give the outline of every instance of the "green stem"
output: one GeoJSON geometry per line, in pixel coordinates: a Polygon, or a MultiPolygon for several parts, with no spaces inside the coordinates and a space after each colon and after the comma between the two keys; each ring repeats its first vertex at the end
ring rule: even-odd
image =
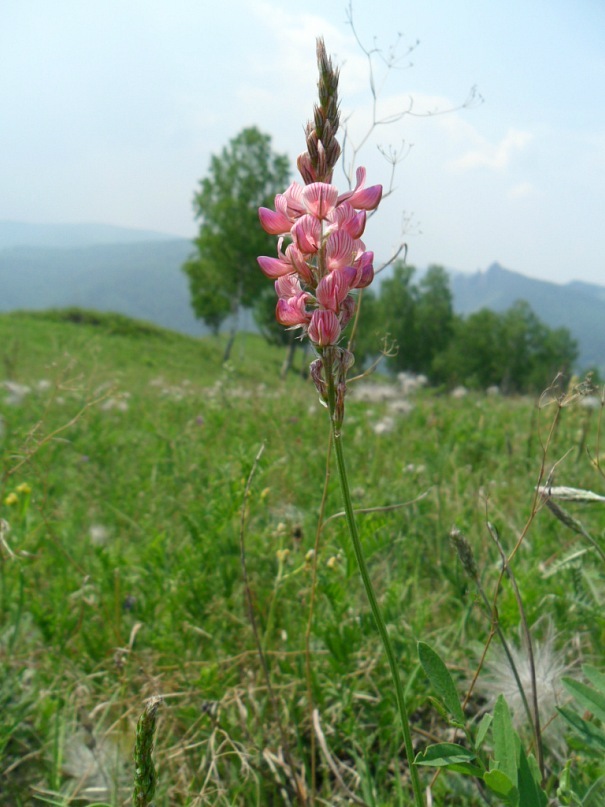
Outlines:
{"type": "Polygon", "coordinates": [[[343,497],[345,513],[358,566],[366,594],[388,661],[395,690],[397,703],[403,734],[405,750],[409,766],[416,807],[423,807],[423,800],[418,772],[414,762],[414,753],[410,726],[399,669],[385,623],[378,604],[367,566],[356,524],[345,465],[340,426],[334,419],[335,403],[335,391],[330,367],[326,367],[329,403],[335,452],[343,497]]]}

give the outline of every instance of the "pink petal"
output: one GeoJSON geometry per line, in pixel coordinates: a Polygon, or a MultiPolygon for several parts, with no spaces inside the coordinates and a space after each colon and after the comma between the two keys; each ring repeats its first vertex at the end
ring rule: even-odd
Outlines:
{"type": "Polygon", "coordinates": [[[356,274],[356,278],[352,286],[354,288],[364,288],[370,285],[374,277],[374,272],[373,263],[374,253],[370,251],[363,252],[356,263],[357,267],[356,274]]]}
{"type": "Polygon", "coordinates": [[[286,202],[286,210],[287,214],[292,221],[298,218],[306,212],[302,198],[303,190],[303,186],[296,182],[292,182],[283,195],[286,202]]]}
{"type": "Polygon", "coordinates": [[[278,278],[275,283],[275,289],[278,297],[287,299],[298,296],[303,292],[297,275],[292,273],[278,278]]]}
{"type": "Polygon", "coordinates": [[[357,183],[354,189],[339,196],[338,201],[339,206],[343,202],[347,202],[356,209],[371,210],[375,209],[378,205],[381,199],[382,193],[382,186],[377,185],[364,189],[366,174],[366,168],[359,166],[356,172],[356,177],[357,183]]]}
{"type": "Polygon", "coordinates": [[[355,209],[362,210],[373,210],[377,208],[381,200],[382,194],[382,185],[375,185],[357,192],[352,195],[348,201],[355,209]]]}
{"type": "Polygon", "coordinates": [[[293,223],[282,213],[262,207],[259,210],[259,217],[262,228],[268,233],[272,235],[284,235],[289,233],[293,223]]]}
{"type": "Polygon", "coordinates": [[[276,310],[276,318],[279,323],[288,327],[293,327],[307,324],[312,316],[306,310],[305,305],[308,296],[304,293],[288,299],[280,298],[277,303],[276,310]]]}
{"type": "Polygon", "coordinates": [[[338,190],[335,186],[324,183],[316,182],[306,186],[302,193],[302,199],[308,213],[320,219],[325,219],[335,207],[338,197],[338,190]]]}
{"type": "Polygon", "coordinates": [[[296,247],[304,254],[313,254],[318,251],[321,241],[321,222],[313,216],[307,214],[298,219],[292,230],[292,236],[296,247]]]}
{"type": "Polygon", "coordinates": [[[311,268],[305,260],[304,255],[297,248],[294,244],[290,244],[286,250],[286,260],[290,263],[292,267],[299,275],[303,282],[305,282],[310,287],[314,288],[316,284],[311,268]]]}
{"type": "Polygon", "coordinates": [[[343,202],[330,213],[328,220],[334,223],[337,229],[342,229],[349,233],[353,239],[357,239],[361,237],[365,228],[366,220],[366,215],[365,211],[356,212],[354,208],[347,202],[343,202]]]}
{"type": "Polygon", "coordinates": [[[312,342],[322,347],[336,344],[340,336],[341,330],[340,324],[338,318],[334,312],[317,308],[313,313],[309,324],[308,331],[309,336],[312,342]]]}
{"type": "Polygon", "coordinates": [[[258,264],[265,275],[269,278],[274,279],[288,274],[292,272],[292,267],[286,262],[276,258],[261,256],[257,258],[258,264]]]}
{"type": "Polygon", "coordinates": [[[336,313],[338,312],[341,304],[351,289],[350,281],[355,279],[356,273],[351,266],[350,271],[340,270],[336,270],[321,279],[317,287],[316,294],[317,299],[321,306],[336,313]]]}
{"type": "Polygon", "coordinates": [[[326,242],[326,265],[329,271],[344,267],[352,261],[355,253],[355,243],[349,234],[343,230],[338,230],[329,235],[326,242]]]}

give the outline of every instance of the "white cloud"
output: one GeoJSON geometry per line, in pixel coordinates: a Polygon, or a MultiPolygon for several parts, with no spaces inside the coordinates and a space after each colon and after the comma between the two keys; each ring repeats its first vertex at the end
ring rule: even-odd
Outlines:
{"type": "Polygon", "coordinates": [[[531,133],[515,129],[509,129],[505,136],[497,144],[492,144],[484,138],[480,139],[476,146],[461,157],[450,162],[450,167],[455,170],[464,171],[481,168],[499,171],[508,167],[516,154],[526,148],[532,138],[531,133]]]}

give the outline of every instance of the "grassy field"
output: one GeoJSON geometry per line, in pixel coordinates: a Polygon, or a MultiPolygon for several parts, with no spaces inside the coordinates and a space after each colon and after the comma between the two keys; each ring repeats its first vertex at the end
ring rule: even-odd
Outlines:
{"type": "MultiPolygon", "coordinates": [[[[329,423],[312,385],[297,375],[279,381],[282,352],[245,333],[237,338],[232,361],[223,367],[219,340],[197,341],[117,316],[1,315],[0,455],[2,462],[0,517],[7,522],[0,553],[0,805],[130,804],[134,727],[148,697],[162,694],[155,754],[160,776],[155,805],[295,805],[293,768],[318,804],[407,805],[410,799],[388,669],[358,580],[334,470],[324,496],[329,423]],[[255,622],[248,615],[242,564],[242,538],[255,622]]],[[[343,433],[355,506],[361,510],[358,527],[402,670],[418,749],[447,735],[416,654],[418,639],[427,642],[444,657],[463,697],[480,662],[491,624],[447,537],[453,524],[463,531],[472,546],[485,589],[493,595],[502,568],[487,522],[494,525],[507,552],[526,531],[512,567],[534,635],[561,654],[559,666],[592,663],[602,668],[605,635],[603,563],[584,538],[534,502],[540,471],[555,467],[555,484],[604,491],[598,463],[601,409],[583,406],[581,398],[569,394],[562,403],[470,395],[460,399],[421,389],[407,414],[388,414],[386,402],[349,400],[343,433]]],[[[449,774],[432,783],[433,805],[493,804],[468,777],[449,774]]],[[[569,774],[581,792],[604,771],[603,762],[571,740],[575,755],[569,774]]],[[[545,736],[552,794],[567,750],[565,727],[559,717],[545,736]]],[[[498,602],[499,623],[512,644],[518,642],[519,612],[511,585],[504,580],[498,602]]],[[[467,711],[478,716],[497,686],[491,649],[467,711]]],[[[603,547],[603,505],[569,505],[565,507],[603,547]]],[[[423,769],[424,787],[433,781],[432,770],[423,769]]]]}

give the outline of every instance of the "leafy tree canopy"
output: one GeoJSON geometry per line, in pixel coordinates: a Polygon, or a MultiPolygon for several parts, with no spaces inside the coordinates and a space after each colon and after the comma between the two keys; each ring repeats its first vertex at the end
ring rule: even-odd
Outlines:
{"type": "Polygon", "coordinates": [[[460,384],[483,388],[497,384],[506,392],[538,391],[547,387],[559,372],[570,372],[577,357],[577,344],[566,328],[552,329],[543,323],[526,301],[520,301],[501,314],[484,308],[464,318],[454,315],[453,300],[446,271],[441,266],[431,266],[418,282],[414,282],[415,268],[396,261],[391,276],[384,280],[377,295],[364,295],[357,351],[365,356],[378,353],[381,336],[387,334],[397,345],[397,353],[387,359],[391,369],[424,373],[434,382],[453,386],[460,384]]]}
{"type": "Polygon", "coordinates": [[[270,136],[261,132],[255,127],[243,129],[219,154],[212,157],[208,174],[200,183],[199,189],[194,196],[194,210],[200,225],[198,236],[194,241],[197,251],[182,267],[188,276],[192,305],[195,315],[217,331],[224,320],[230,314],[234,316],[234,326],[226,354],[227,359],[235,332],[237,315],[241,307],[252,307],[266,283],[256,261],[257,256],[275,252],[275,238],[262,231],[258,219],[258,207],[272,205],[276,194],[283,192],[288,183],[290,171],[288,157],[272,151],[270,136]]]}

